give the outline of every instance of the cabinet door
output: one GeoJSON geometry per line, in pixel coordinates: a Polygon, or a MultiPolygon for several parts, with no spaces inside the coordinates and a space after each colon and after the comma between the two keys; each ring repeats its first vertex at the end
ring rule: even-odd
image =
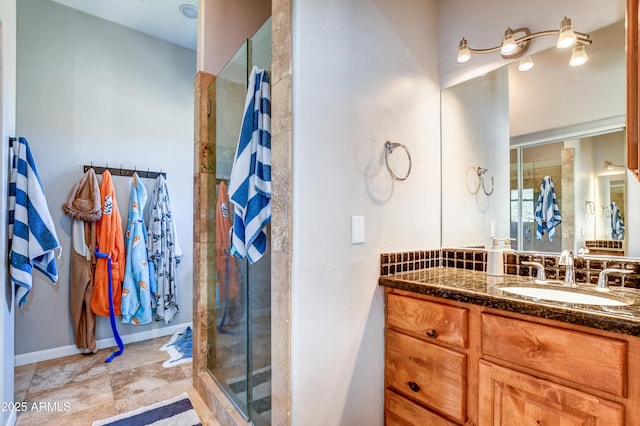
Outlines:
{"type": "Polygon", "coordinates": [[[489,356],[548,374],[560,378],[569,380],[579,385],[584,385],[620,396],[627,396],[628,360],[628,344],[624,341],[546,325],[483,313],[482,318],[482,337],[481,348],[483,356],[489,356]]]}
{"type": "Polygon", "coordinates": [[[624,426],[624,406],[586,393],[524,374],[480,360],[480,392],[479,410],[480,426],[493,426],[502,425],[506,426],[521,425],[567,426],[624,426]]]}

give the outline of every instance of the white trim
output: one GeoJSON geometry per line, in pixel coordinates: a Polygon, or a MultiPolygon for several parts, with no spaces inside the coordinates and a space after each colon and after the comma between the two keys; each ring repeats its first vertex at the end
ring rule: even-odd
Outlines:
{"type": "MultiPolygon", "coordinates": [[[[74,345],[69,345],[19,355],[15,355],[14,360],[15,366],[19,366],[66,356],[73,355],[81,353],[79,349],[74,345]]],[[[182,330],[189,326],[193,327],[191,322],[148,330],[121,336],[122,340],[125,344],[137,342],[170,335],[182,330]]],[[[116,346],[115,338],[111,338],[103,339],[96,341],[96,345],[97,349],[102,349],[116,346]]]]}
{"type": "Polygon", "coordinates": [[[597,135],[625,129],[625,116],[621,115],[595,121],[546,130],[523,135],[514,136],[510,138],[510,149],[524,146],[563,141],[593,136],[597,135]]]}

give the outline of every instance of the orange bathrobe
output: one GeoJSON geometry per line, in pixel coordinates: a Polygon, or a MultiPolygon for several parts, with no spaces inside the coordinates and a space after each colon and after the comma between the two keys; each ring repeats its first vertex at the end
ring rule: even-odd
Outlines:
{"type": "MultiPolygon", "coordinates": [[[[125,271],[125,248],[123,235],[122,222],[118,209],[110,172],[107,170],[102,173],[102,180],[100,186],[100,193],[102,208],[102,217],[97,223],[97,252],[108,255],[111,261],[112,291],[114,310],[115,315],[121,315],[121,301],[122,283],[125,271]]],[[[94,289],[91,304],[91,309],[96,315],[110,317],[109,300],[109,259],[98,256],[96,266],[94,280],[94,289]]]]}
{"type": "Polygon", "coordinates": [[[234,298],[238,295],[239,289],[237,259],[229,254],[229,237],[231,224],[230,215],[231,216],[229,199],[226,184],[222,181],[219,185],[216,212],[216,265],[218,277],[217,280],[219,288],[221,300],[226,300],[234,298]]]}

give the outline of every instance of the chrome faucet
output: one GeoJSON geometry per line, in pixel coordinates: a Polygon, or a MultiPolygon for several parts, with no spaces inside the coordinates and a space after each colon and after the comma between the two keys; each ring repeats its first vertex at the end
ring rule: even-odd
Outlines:
{"type": "Polygon", "coordinates": [[[529,265],[535,267],[537,271],[537,276],[535,282],[540,284],[542,283],[546,283],[547,281],[545,272],[544,267],[542,264],[538,262],[522,261],[521,264],[524,265],[529,265]]]}
{"type": "Polygon", "coordinates": [[[612,268],[610,269],[605,269],[600,272],[597,285],[596,290],[604,292],[610,291],[610,288],[608,286],[608,282],[607,278],[609,273],[628,274],[634,271],[631,270],[623,269],[612,268]]]}
{"type": "Polygon", "coordinates": [[[566,249],[561,254],[558,261],[559,265],[563,265],[566,266],[566,272],[564,282],[563,284],[566,286],[576,286],[575,279],[574,258],[572,250],[566,249]]]}

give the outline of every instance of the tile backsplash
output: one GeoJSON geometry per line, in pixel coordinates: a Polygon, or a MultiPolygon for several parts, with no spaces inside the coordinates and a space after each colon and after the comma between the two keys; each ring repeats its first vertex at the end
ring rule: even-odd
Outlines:
{"type": "MultiPolygon", "coordinates": [[[[446,267],[478,271],[482,272],[486,271],[487,251],[482,248],[441,248],[443,249],[392,253],[384,253],[380,255],[380,275],[388,275],[437,267],[446,267]]],[[[612,268],[629,270],[633,272],[624,276],[614,273],[608,275],[609,285],[622,285],[624,280],[624,287],[636,288],[640,289],[640,260],[612,257],[602,257],[588,256],[586,257],[575,257],[574,262],[576,283],[584,283],[597,284],[599,273],[603,270],[612,268]]],[[[543,263],[548,280],[564,280],[566,268],[558,263],[558,255],[543,253],[522,252],[504,253],[505,259],[504,263],[506,274],[535,277],[535,268],[522,264],[523,260],[543,263]]]]}
{"type": "Polygon", "coordinates": [[[427,269],[441,266],[441,259],[440,250],[425,250],[423,251],[417,251],[394,253],[381,254],[381,275],[392,275],[398,273],[427,269]]]}

